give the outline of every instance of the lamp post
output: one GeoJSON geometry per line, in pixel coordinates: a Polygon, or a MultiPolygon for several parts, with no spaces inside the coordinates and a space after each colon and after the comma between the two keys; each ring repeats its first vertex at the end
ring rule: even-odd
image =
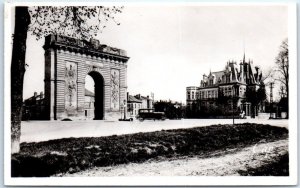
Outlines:
{"type": "MultiPolygon", "coordinates": [[[[232,96],[231,94],[232,98],[232,112],[233,124],[234,126],[234,91],[233,93],[234,89],[232,92],[232,96]]],[[[234,88],[234,87],[233,86],[233,88],[234,88]]]]}
{"type": "Polygon", "coordinates": [[[234,112],[234,106],[235,100],[233,99],[236,99],[237,95],[235,94],[239,92],[236,92],[238,87],[238,85],[233,85],[232,92],[232,111],[233,125],[235,124],[234,121],[234,117],[235,113],[234,115],[235,110],[234,112]]]}
{"type": "Polygon", "coordinates": [[[126,120],[126,100],[123,101],[124,105],[124,120],[126,120]]]}
{"type": "Polygon", "coordinates": [[[272,113],[273,109],[273,91],[274,85],[273,87],[274,82],[271,82],[270,85],[270,106],[269,104],[270,108],[269,106],[270,115],[269,119],[272,119],[273,117],[272,113]]]}
{"type": "MultiPolygon", "coordinates": [[[[178,114],[178,109],[180,106],[180,105],[176,103],[174,106],[176,110],[175,112],[176,118],[177,119],[179,119],[178,114]]],[[[181,118],[181,117],[180,116],[180,118],[181,118]]]]}
{"type": "Polygon", "coordinates": [[[122,108],[124,107],[120,106],[120,111],[121,115],[120,120],[121,120],[123,116],[122,111],[123,111],[122,108]]]}

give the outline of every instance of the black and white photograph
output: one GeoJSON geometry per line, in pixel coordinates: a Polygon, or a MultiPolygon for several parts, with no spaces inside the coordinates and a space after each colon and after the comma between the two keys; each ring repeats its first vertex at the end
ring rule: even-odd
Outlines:
{"type": "Polygon", "coordinates": [[[187,186],[206,185],[297,185],[297,40],[296,3],[230,3],[176,2],[160,3],[151,1],[138,3],[89,2],[85,3],[32,3],[5,3],[4,74],[4,172],[6,185],[65,185],[70,186],[99,185],[131,186],[138,185],[183,185],[187,186]]]}

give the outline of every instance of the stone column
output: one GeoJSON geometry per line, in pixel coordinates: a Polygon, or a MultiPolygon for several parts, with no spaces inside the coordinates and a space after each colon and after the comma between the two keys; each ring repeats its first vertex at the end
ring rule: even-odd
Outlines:
{"type": "Polygon", "coordinates": [[[45,49],[45,80],[44,78],[45,86],[45,105],[46,111],[45,109],[46,117],[49,120],[55,120],[56,118],[56,105],[55,100],[56,96],[56,92],[55,81],[56,83],[55,72],[56,70],[55,65],[56,57],[54,49],[50,48],[49,49],[45,49]]]}

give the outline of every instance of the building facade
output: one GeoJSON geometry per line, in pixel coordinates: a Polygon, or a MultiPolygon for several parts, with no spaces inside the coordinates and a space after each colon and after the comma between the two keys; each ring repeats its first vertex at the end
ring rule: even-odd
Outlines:
{"type": "Polygon", "coordinates": [[[79,119],[85,119],[86,115],[85,106],[85,79],[88,74],[93,78],[95,84],[94,103],[94,119],[98,120],[107,119],[117,119],[120,117],[122,105],[126,101],[127,85],[127,62],[129,58],[124,50],[112,47],[102,44],[97,40],[93,39],[89,41],[81,40],[62,36],[50,35],[45,38],[45,43],[44,47],[45,53],[45,112],[48,120],[57,120],[67,118],[74,120],[79,119]]]}
{"type": "Polygon", "coordinates": [[[139,109],[142,109],[142,100],[140,100],[131,95],[128,95],[127,108],[128,113],[129,117],[134,118],[138,115],[139,109]]]}
{"type": "Polygon", "coordinates": [[[148,96],[146,97],[139,94],[138,94],[134,96],[135,98],[141,101],[142,101],[141,108],[144,109],[152,109],[153,107],[153,100],[148,96]]]}
{"type": "Polygon", "coordinates": [[[34,95],[31,97],[25,100],[24,100],[22,108],[22,120],[42,120],[46,118],[45,115],[45,108],[44,93],[42,92],[41,91],[39,95],[37,92],[34,92],[34,95]]]}
{"type": "Polygon", "coordinates": [[[148,96],[146,97],[139,94],[135,95],[136,96],[131,95],[130,96],[128,92],[127,97],[127,111],[129,116],[133,118],[134,118],[138,115],[139,111],[139,109],[150,109],[154,108],[153,104],[153,100],[148,96]]]}
{"type": "Polygon", "coordinates": [[[234,61],[228,61],[225,66],[224,70],[216,72],[210,72],[208,75],[204,74],[201,81],[199,86],[191,86],[186,88],[186,99],[187,109],[192,109],[195,103],[199,104],[198,107],[203,109],[204,108],[208,110],[211,109],[216,109],[220,108],[220,104],[227,105],[229,110],[243,113],[247,116],[250,116],[253,112],[253,114],[257,114],[258,109],[251,108],[251,103],[246,100],[246,93],[247,89],[256,91],[261,85],[262,73],[259,67],[253,65],[253,60],[245,61],[245,54],[243,60],[241,60],[239,64],[234,61]]]}
{"type": "MultiPolygon", "coordinates": [[[[46,109],[44,94],[42,91],[38,96],[38,92],[34,92],[34,95],[23,102],[22,116],[22,120],[46,120],[47,118],[45,111],[46,109]]],[[[85,118],[83,119],[94,119],[95,115],[95,110],[94,112],[95,106],[95,97],[94,93],[86,89],[85,90],[85,99],[84,114],[85,118]]]]}

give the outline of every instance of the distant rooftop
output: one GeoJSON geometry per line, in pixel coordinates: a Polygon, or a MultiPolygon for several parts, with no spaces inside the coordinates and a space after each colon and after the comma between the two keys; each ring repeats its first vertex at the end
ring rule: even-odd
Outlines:
{"type": "Polygon", "coordinates": [[[95,96],[93,92],[92,92],[87,89],[85,89],[85,96],[89,96],[94,97],[95,96]]]}
{"type": "Polygon", "coordinates": [[[138,99],[131,95],[129,95],[128,103],[129,102],[130,103],[131,102],[138,103],[142,103],[142,101],[138,99]]]}

